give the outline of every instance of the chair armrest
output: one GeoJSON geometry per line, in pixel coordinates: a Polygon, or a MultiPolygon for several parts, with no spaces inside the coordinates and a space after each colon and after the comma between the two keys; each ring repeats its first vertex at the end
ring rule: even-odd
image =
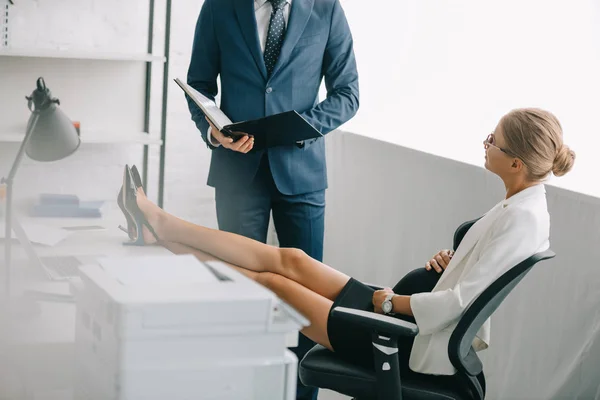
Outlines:
{"type": "Polygon", "coordinates": [[[342,320],[361,327],[371,331],[376,331],[380,333],[386,333],[395,336],[407,336],[411,337],[417,335],[419,331],[416,324],[392,317],[371,312],[343,307],[335,307],[331,313],[332,318],[342,320]]]}
{"type": "Polygon", "coordinates": [[[369,283],[363,282],[365,285],[373,289],[374,290],[382,290],[384,288],[383,286],[369,283]]]}

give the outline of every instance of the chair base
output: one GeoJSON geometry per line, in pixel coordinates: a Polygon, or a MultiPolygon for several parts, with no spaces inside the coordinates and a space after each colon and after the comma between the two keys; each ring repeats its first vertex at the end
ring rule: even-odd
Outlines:
{"type": "MultiPolygon", "coordinates": [[[[300,379],[305,385],[329,389],[345,395],[353,397],[357,400],[383,400],[376,398],[377,386],[375,371],[346,362],[324,347],[317,345],[306,354],[299,367],[300,379]]],[[[402,400],[438,400],[442,399],[453,400],[469,400],[475,398],[459,376],[432,376],[408,371],[401,376],[402,388],[402,400]]]]}

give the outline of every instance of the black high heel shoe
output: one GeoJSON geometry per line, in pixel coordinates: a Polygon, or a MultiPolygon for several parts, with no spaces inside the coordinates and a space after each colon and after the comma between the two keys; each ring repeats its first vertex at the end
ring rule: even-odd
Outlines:
{"type": "Polygon", "coordinates": [[[129,238],[133,240],[136,235],[135,232],[135,227],[134,222],[129,213],[125,210],[124,201],[124,196],[125,178],[128,173],[129,168],[128,165],[125,165],[123,179],[123,183],[118,194],[117,199],[117,203],[120,209],[124,215],[126,219],[127,225],[127,229],[121,225],[118,226],[121,230],[128,234],[129,238]]]}
{"type": "Polygon", "coordinates": [[[131,168],[126,164],[124,169],[123,182],[122,186],[118,194],[117,203],[122,212],[125,216],[127,221],[127,229],[121,225],[117,227],[123,231],[123,232],[127,233],[131,240],[134,240],[136,236],[135,229],[135,224],[129,213],[125,209],[124,204],[123,187],[125,184],[125,178],[128,168],[131,172],[131,177],[133,178],[133,182],[136,188],[141,188],[144,190],[139,172],[136,166],[134,164],[131,168]]]}
{"type": "Polygon", "coordinates": [[[125,211],[134,222],[135,230],[135,234],[131,241],[123,243],[126,245],[135,245],[139,246],[146,245],[143,236],[143,226],[147,227],[158,243],[159,239],[158,236],[153,228],[149,223],[145,216],[137,204],[137,187],[131,170],[127,167],[125,173],[123,191],[123,202],[125,211]]]}

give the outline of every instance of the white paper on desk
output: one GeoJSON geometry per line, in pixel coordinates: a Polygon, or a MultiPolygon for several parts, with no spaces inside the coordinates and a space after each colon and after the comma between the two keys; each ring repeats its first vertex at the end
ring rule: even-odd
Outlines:
{"type": "Polygon", "coordinates": [[[217,278],[205,265],[192,255],[161,255],[159,256],[125,257],[113,258],[102,258],[98,260],[100,265],[109,275],[122,284],[128,286],[152,286],[175,285],[187,285],[197,283],[218,282],[217,278]]]}
{"type": "MultiPolygon", "coordinates": [[[[22,222],[20,224],[27,237],[28,240],[33,243],[49,246],[54,246],[69,236],[73,233],[63,229],[35,223],[31,222],[22,222]]],[[[5,236],[4,222],[1,222],[2,228],[0,231],[0,238],[4,240],[5,236]]],[[[13,226],[13,238],[17,239],[17,234],[13,226]]]]}

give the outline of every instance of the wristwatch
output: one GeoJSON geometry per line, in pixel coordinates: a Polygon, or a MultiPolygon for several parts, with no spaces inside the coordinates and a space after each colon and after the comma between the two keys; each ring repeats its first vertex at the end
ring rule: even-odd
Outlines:
{"type": "Polygon", "coordinates": [[[382,309],[384,314],[389,314],[392,312],[393,306],[392,299],[395,295],[396,294],[392,293],[386,296],[382,304],[382,309]]]}

